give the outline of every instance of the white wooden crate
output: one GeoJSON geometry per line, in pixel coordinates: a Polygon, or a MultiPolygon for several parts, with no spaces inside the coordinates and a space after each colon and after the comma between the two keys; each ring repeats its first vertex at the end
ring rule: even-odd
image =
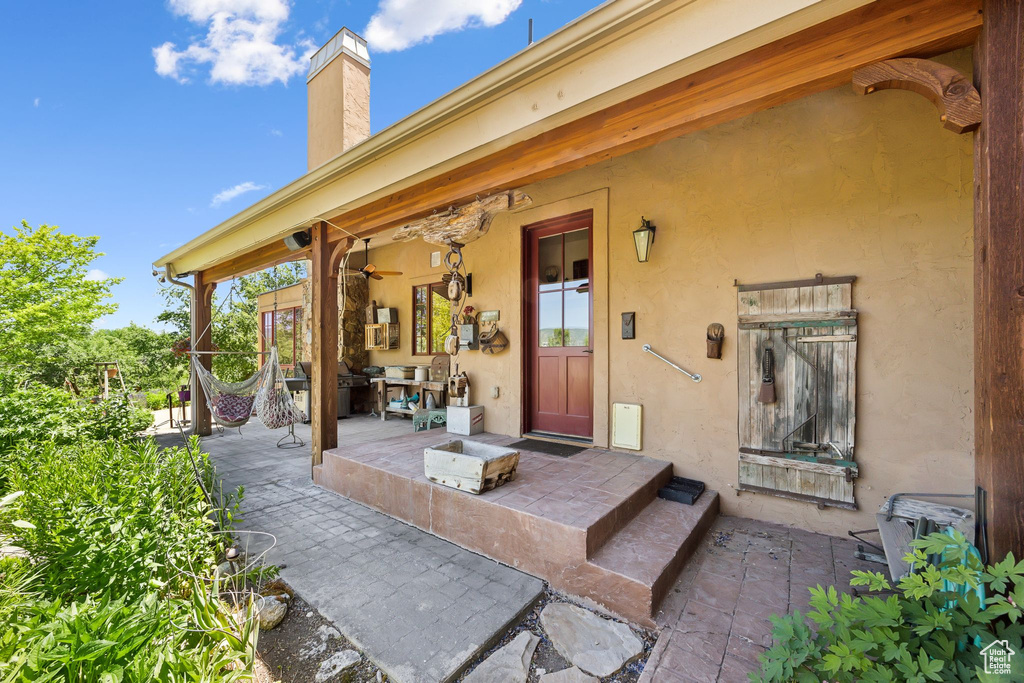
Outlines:
{"type": "Polygon", "coordinates": [[[519,459],[519,452],[510,448],[481,443],[469,440],[455,440],[448,443],[424,449],[424,469],[426,477],[436,483],[476,494],[492,489],[514,479],[519,459]]]}

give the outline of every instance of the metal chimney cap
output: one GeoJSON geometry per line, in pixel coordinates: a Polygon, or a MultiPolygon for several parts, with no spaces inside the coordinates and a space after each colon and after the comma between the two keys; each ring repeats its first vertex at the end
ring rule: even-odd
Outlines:
{"type": "Polygon", "coordinates": [[[346,27],[337,32],[327,43],[314,53],[310,60],[310,66],[307,78],[307,83],[332,61],[341,54],[346,54],[368,68],[370,67],[370,57],[366,40],[346,27]]]}

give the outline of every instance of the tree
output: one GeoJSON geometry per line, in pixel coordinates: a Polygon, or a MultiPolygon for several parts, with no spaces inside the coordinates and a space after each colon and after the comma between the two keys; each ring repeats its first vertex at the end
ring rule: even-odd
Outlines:
{"type": "Polygon", "coordinates": [[[14,226],[11,232],[0,231],[0,362],[9,368],[17,368],[21,375],[36,377],[43,366],[54,367],[63,366],[63,351],[70,342],[87,338],[93,325],[100,317],[115,312],[117,305],[109,302],[112,286],[120,282],[122,278],[87,279],[88,268],[102,253],[95,250],[99,237],[84,237],[62,233],[58,227],[44,224],[36,228],[23,221],[21,226],[14,226]]]}
{"type": "MultiPolygon", "coordinates": [[[[217,349],[223,351],[255,351],[259,337],[258,298],[260,293],[300,283],[305,276],[305,263],[300,261],[281,265],[235,279],[230,285],[217,287],[213,303],[212,341],[217,349]]],[[[185,289],[177,287],[168,287],[162,290],[165,301],[165,310],[157,316],[157,321],[170,325],[176,330],[179,339],[190,338],[189,295],[185,289]]],[[[220,355],[213,358],[213,372],[219,378],[226,381],[241,381],[257,371],[256,355],[220,355]]]]}

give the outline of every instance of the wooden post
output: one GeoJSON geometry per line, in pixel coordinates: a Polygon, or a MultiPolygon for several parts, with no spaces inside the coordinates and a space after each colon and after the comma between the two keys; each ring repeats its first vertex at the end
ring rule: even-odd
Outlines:
{"type": "Polygon", "coordinates": [[[982,98],[982,124],[975,140],[975,472],[977,485],[987,492],[989,562],[999,561],[1010,550],[1018,560],[1024,557],[1024,192],[1024,7],[1019,0],[983,0],[983,29],[974,53],[976,86],[982,98]]]}
{"type": "MultiPolygon", "coordinates": [[[[215,283],[206,284],[203,271],[194,274],[194,298],[192,310],[193,318],[193,330],[192,349],[196,351],[212,351],[212,299],[215,288],[215,283]]],[[[202,436],[209,436],[212,431],[212,420],[204,391],[196,378],[190,388],[195,417],[193,433],[202,436]]],[[[207,354],[192,357],[192,362],[198,362],[209,371],[212,366],[212,356],[207,354]]]]}
{"type": "Polygon", "coordinates": [[[321,464],[323,451],[337,447],[337,377],[338,355],[338,290],[337,271],[332,265],[332,251],[328,241],[328,224],[320,222],[312,226],[311,261],[310,277],[312,320],[311,368],[312,374],[311,393],[312,467],[321,464]]]}

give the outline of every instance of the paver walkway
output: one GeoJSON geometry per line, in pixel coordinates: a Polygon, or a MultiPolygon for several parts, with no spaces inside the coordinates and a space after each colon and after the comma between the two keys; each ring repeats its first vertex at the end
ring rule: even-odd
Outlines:
{"type": "MultiPolygon", "coordinates": [[[[227,491],[239,485],[245,486],[242,527],[274,533],[278,541],[268,560],[283,567],[281,576],[396,682],[448,681],[504,631],[506,626],[532,605],[543,589],[542,581],[447,542],[311,484],[309,447],[289,450],[274,447],[280,432],[270,432],[254,421],[243,428],[243,437],[232,431],[203,440],[203,449],[209,452],[227,491]]],[[[412,430],[409,421],[382,423],[377,419],[352,418],[339,422],[340,441],[349,443],[412,430]]],[[[296,432],[309,442],[309,426],[298,426],[296,432]]]]}
{"type": "Polygon", "coordinates": [[[647,663],[641,682],[663,683],[700,682],[747,682],[747,673],[759,669],[758,655],[772,644],[770,616],[798,609],[806,615],[810,595],[806,587],[821,584],[848,589],[851,569],[880,570],[880,566],[854,560],[854,541],[746,519],[720,516],[664,601],[657,621],[663,631],[647,663]]]}

